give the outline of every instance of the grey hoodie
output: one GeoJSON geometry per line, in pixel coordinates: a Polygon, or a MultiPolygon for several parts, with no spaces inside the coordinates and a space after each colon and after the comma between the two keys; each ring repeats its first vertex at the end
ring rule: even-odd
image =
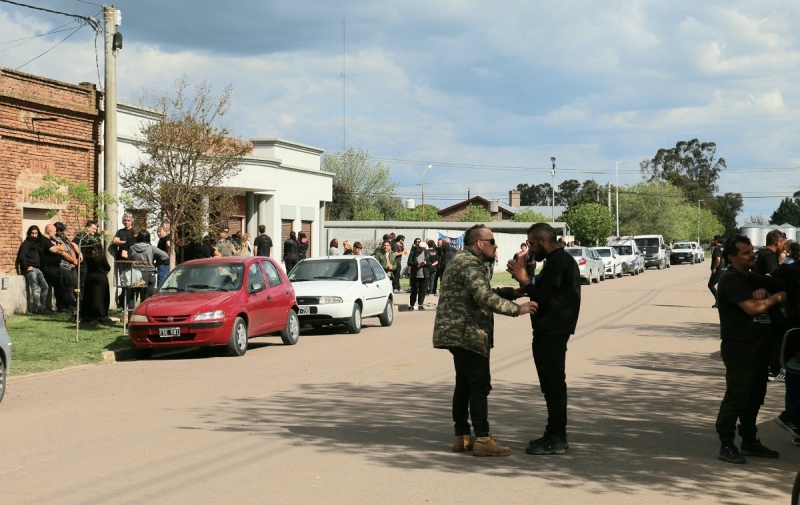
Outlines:
{"type": "Polygon", "coordinates": [[[154,260],[158,260],[159,264],[169,263],[169,256],[163,251],[146,242],[136,242],[129,250],[129,260],[142,261],[147,263],[149,267],[141,270],[155,271],[154,260]]]}

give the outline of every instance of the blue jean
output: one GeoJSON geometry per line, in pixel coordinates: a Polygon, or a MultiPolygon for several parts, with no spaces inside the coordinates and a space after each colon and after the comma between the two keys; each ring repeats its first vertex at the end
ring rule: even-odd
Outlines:
{"type": "Polygon", "coordinates": [[[46,306],[48,295],[49,287],[41,270],[35,267],[31,270],[26,272],[26,280],[31,292],[31,299],[33,311],[44,309],[46,306]]]}
{"type": "Polygon", "coordinates": [[[157,283],[156,287],[160,287],[163,282],[167,276],[170,268],[169,265],[159,265],[157,268],[157,283]]]}

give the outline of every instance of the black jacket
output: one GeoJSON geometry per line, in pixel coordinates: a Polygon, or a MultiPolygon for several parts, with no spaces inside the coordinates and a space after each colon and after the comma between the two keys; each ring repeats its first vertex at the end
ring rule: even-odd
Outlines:
{"type": "Polygon", "coordinates": [[[284,242],[283,255],[283,262],[298,262],[300,258],[299,257],[299,252],[298,243],[292,239],[288,239],[284,242]]]}
{"type": "Polygon", "coordinates": [[[20,267],[20,270],[23,275],[27,271],[28,267],[41,268],[40,256],[39,253],[41,249],[41,241],[38,239],[26,238],[19,247],[17,257],[17,261],[20,267]]]}

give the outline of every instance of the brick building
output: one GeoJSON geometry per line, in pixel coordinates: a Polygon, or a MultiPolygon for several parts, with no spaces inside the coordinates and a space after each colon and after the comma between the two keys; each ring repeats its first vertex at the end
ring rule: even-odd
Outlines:
{"type": "Polygon", "coordinates": [[[42,177],[46,174],[55,174],[76,181],[86,181],[96,191],[96,177],[101,146],[101,118],[100,103],[102,95],[92,83],[69,84],[0,67],[0,219],[3,239],[0,243],[0,300],[7,311],[24,310],[25,277],[16,275],[15,268],[16,253],[28,227],[33,223],[43,227],[46,223],[61,220],[71,229],[84,225],[69,215],[60,215],[51,219],[46,216],[46,211],[54,206],[31,202],[29,195],[30,191],[42,185],[42,177]]]}

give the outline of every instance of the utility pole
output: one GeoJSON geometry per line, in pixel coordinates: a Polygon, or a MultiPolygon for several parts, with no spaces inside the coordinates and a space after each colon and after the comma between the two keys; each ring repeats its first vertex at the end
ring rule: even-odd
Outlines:
{"type": "MultiPolygon", "coordinates": [[[[105,26],[105,85],[104,108],[104,174],[103,181],[105,191],[116,200],[118,193],[117,146],[117,115],[116,50],[117,46],[121,47],[121,43],[115,45],[115,40],[118,11],[113,7],[103,6],[105,26]]],[[[113,233],[118,223],[118,214],[115,206],[111,205],[106,210],[108,221],[104,224],[103,228],[113,233]]]]}

